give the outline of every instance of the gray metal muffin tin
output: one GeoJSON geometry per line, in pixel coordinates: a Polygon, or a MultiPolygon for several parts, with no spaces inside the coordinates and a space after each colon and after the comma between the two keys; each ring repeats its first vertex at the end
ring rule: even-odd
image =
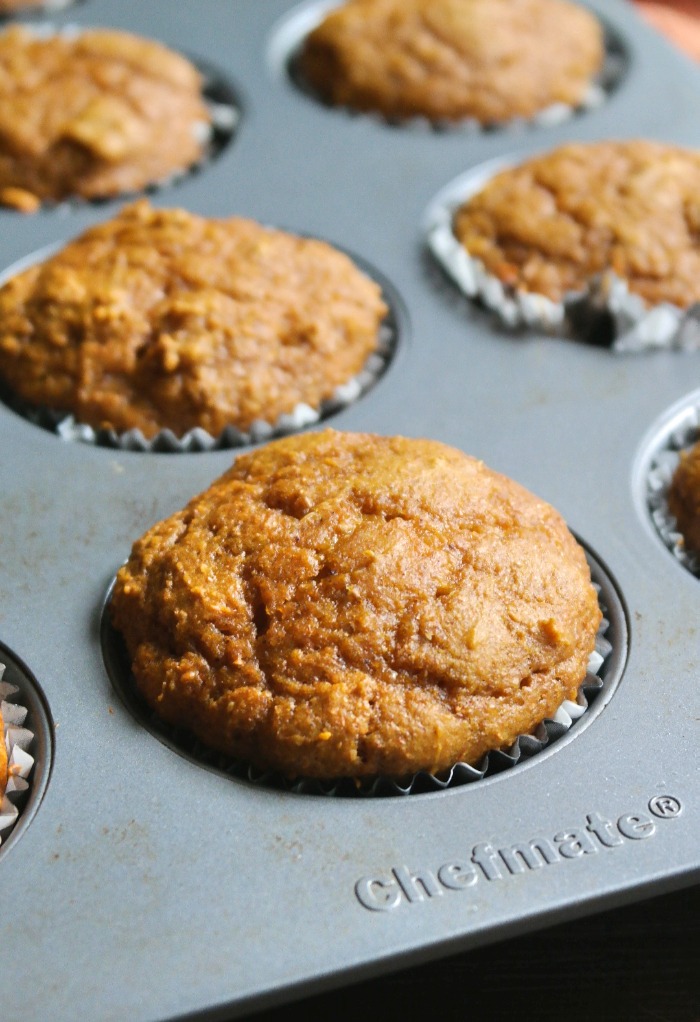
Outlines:
{"type": "MultiPolygon", "coordinates": [[[[700,871],[698,812],[698,579],[676,561],[656,534],[645,503],[645,467],[662,423],[700,384],[700,354],[669,352],[630,357],[533,333],[508,334],[484,311],[460,297],[424,252],[420,221],[433,196],[456,175],[493,157],[526,155],[568,140],[643,136],[691,145],[699,142],[700,72],[645,27],[622,0],[594,4],[627,46],[629,65],[622,84],[603,106],[557,126],[479,133],[402,128],[324,108],[291,85],[280,62],[280,22],[295,6],[287,0],[88,0],[52,17],[55,23],[119,27],[152,36],[219,69],[241,97],[242,119],[233,144],[199,173],[154,194],[153,202],[210,215],[240,214],[345,246],[385,274],[404,303],[397,358],[371,392],[329,421],[335,428],[435,437],[476,455],[554,504],[612,578],[624,608],[618,615],[619,684],[580,728],[522,766],[476,783],[440,792],[391,798],[331,798],[276,791],[205,768],[157,739],[129,712],[109,682],[100,644],[100,614],[108,583],[136,537],[203,488],[232,462],[232,452],[185,454],[131,453],[65,442],[2,406],[0,641],[7,646],[8,675],[26,688],[38,737],[37,788],[15,833],[0,849],[0,877],[7,902],[1,1013],[22,1020],[230,1018],[270,1003],[696,882],[700,871]],[[513,848],[540,839],[540,850],[521,856],[513,848]]],[[[120,207],[117,202],[46,209],[31,217],[0,211],[0,263],[5,267],[48,245],[63,242],[120,207]]]]}

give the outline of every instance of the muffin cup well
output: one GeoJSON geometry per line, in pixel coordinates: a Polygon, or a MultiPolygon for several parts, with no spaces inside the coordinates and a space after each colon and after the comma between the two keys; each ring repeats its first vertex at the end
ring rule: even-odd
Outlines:
{"type": "Polygon", "coordinates": [[[451,280],[466,297],[478,301],[495,314],[509,329],[528,328],[572,339],[608,347],[619,353],[637,353],[655,349],[700,350],[700,303],[683,310],[667,302],[649,309],[640,297],[629,290],[626,282],[611,271],[592,278],[584,292],[571,293],[561,302],[556,302],[544,295],[522,291],[507,285],[487,271],[480,260],[471,256],[455,236],[452,225],[456,210],[484,187],[489,180],[499,172],[515,165],[514,159],[498,159],[479,166],[457,177],[438,193],[425,212],[423,230],[428,249],[451,280]]]}
{"type": "Polygon", "coordinates": [[[700,392],[696,392],[683,412],[673,420],[669,431],[661,435],[648,464],[645,482],[647,507],[653,524],[661,540],[681,565],[700,579],[700,553],[686,548],[682,534],[678,530],[676,520],[668,506],[669,488],[679,462],[681,451],[688,449],[700,440],[700,392]]]}
{"type": "Polygon", "coordinates": [[[6,839],[19,818],[24,800],[29,787],[28,778],[34,765],[34,759],[28,751],[34,738],[34,733],[24,726],[28,712],[27,708],[14,700],[19,691],[18,687],[2,680],[6,665],[0,663],[0,697],[3,722],[3,738],[7,751],[9,776],[5,793],[0,804],[0,844],[6,839]]]}
{"type": "Polygon", "coordinates": [[[196,763],[259,786],[296,794],[344,797],[373,797],[402,796],[437,792],[482,780],[522,764],[549,748],[590,717],[595,704],[605,704],[615,688],[623,669],[626,656],[627,631],[625,614],[613,585],[593,558],[589,556],[594,584],[603,616],[598,631],[594,650],[589,659],[587,673],[578,690],[576,700],[564,700],[552,717],[542,721],[531,734],[521,735],[509,747],[488,752],[478,764],[457,763],[439,776],[423,771],[401,780],[379,776],[365,779],[345,778],[324,781],[313,778],[299,778],[291,781],[277,772],[260,770],[249,763],[223,756],[183,729],[170,726],[157,716],[146,703],[134,684],[125,646],[121,636],[112,626],[109,613],[109,603],[114,582],[110,585],[102,611],[101,636],[103,656],[108,675],[126,707],[143,726],[168,747],[196,763]]]}
{"type": "MultiPolygon", "coordinates": [[[[207,165],[218,157],[233,138],[238,127],[242,113],[237,91],[217,69],[186,53],[181,53],[200,73],[202,80],[201,98],[209,113],[210,123],[203,121],[193,122],[192,129],[194,138],[202,148],[198,158],[188,166],[182,167],[162,178],[149,182],[140,189],[92,197],[73,195],[58,200],[48,199],[37,199],[36,203],[0,204],[0,211],[34,212],[38,209],[64,211],[89,205],[101,205],[109,201],[126,201],[142,194],[152,195],[203,171],[207,165]]],[[[56,35],[72,40],[88,29],[75,24],[58,25],[50,20],[37,23],[22,23],[22,29],[41,39],[48,39],[56,35]]],[[[32,8],[33,17],[71,5],[82,0],[51,0],[42,9],[32,8]]],[[[0,29],[9,28],[2,23],[11,16],[0,14],[0,29]]]]}
{"type": "Polygon", "coordinates": [[[379,330],[377,348],[369,355],[361,372],[335,389],[332,395],[316,408],[304,403],[298,403],[291,412],[282,414],[274,421],[256,420],[246,432],[230,425],[215,437],[199,426],[178,437],[171,429],[163,429],[149,439],[140,430],[134,429],[119,433],[111,429],[96,429],[87,424],[78,422],[72,414],[30,405],[20,399],[0,383],[0,399],[22,417],[69,442],[78,442],[125,451],[159,453],[194,453],[237,448],[265,441],[302,430],[327,418],[355,402],[371,389],[383,374],[394,354],[398,337],[398,325],[394,310],[395,306],[390,305],[390,312],[379,330]]]}
{"type": "Polygon", "coordinates": [[[530,118],[514,117],[506,121],[483,123],[475,118],[433,120],[426,117],[390,118],[378,112],[356,110],[350,107],[332,105],[319,95],[304,77],[299,66],[299,56],[305,38],[341,0],[319,0],[312,4],[305,3],[293,9],[279,21],[273,30],[268,48],[268,61],[274,73],[281,79],[290,82],[302,94],[323,106],[350,117],[367,117],[381,124],[421,132],[457,132],[476,134],[496,132],[515,133],[524,129],[555,126],[600,107],[619,85],[627,70],[628,58],[624,43],[609,25],[601,21],[604,37],[605,52],[603,65],[598,74],[592,79],[580,104],[575,107],[562,103],[555,103],[543,109],[530,118]]]}

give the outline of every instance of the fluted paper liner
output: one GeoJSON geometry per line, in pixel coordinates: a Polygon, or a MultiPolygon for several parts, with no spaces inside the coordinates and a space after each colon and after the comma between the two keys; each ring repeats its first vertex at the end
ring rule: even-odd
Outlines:
{"type": "Polygon", "coordinates": [[[0,697],[3,722],[3,738],[6,747],[8,760],[8,783],[0,805],[0,845],[8,836],[20,816],[25,795],[29,788],[28,779],[34,764],[34,759],[28,750],[34,738],[33,732],[24,726],[27,715],[27,709],[15,700],[19,691],[18,687],[2,680],[6,666],[0,663],[0,697]]]}
{"type": "Polygon", "coordinates": [[[592,277],[584,291],[568,293],[563,302],[556,302],[544,295],[521,290],[505,284],[487,270],[480,260],[470,255],[454,234],[453,221],[456,210],[481,190],[492,177],[515,164],[513,159],[498,159],[479,166],[459,176],[438,193],[425,214],[424,223],[425,239],[430,252],[465,297],[479,301],[496,315],[510,329],[529,328],[564,337],[608,345],[618,353],[636,353],[656,349],[698,350],[700,346],[700,302],[684,310],[668,302],[647,308],[641,297],[630,291],[626,282],[611,271],[592,277]]]}
{"type": "Polygon", "coordinates": [[[676,520],[668,507],[668,492],[674,474],[679,462],[681,451],[688,449],[700,440],[700,391],[671,431],[664,439],[651,459],[646,478],[646,496],[648,509],[653,523],[662,541],[677,560],[691,573],[700,579],[700,554],[686,548],[682,534],[678,530],[676,520]]]}

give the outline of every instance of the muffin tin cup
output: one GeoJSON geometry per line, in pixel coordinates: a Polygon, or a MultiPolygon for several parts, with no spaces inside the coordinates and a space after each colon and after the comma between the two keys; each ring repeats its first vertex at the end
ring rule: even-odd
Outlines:
{"type": "Polygon", "coordinates": [[[34,765],[34,759],[29,750],[34,739],[34,733],[24,726],[29,711],[17,698],[20,688],[4,680],[5,665],[0,662],[0,699],[3,722],[3,739],[7,750],[8,770],[8,782],[4,795],[0,801],[0,845],[6,840],[19,818],[29,786],[28,779],[34,765]]]}
{"type": "Polygon", "coordinates": [[[480,260],[470,255],[454,234],[453,221],[456,210],[478,192],[499,172],[516,165],[516,159],[499,159],[478,166],[454,179],[439,192],[426,211],[423,225],[426,244],[432,255],[451,280],[466,297],[479,302],[496,315],[508,329],[530,329],[608,347],[618,353],[639,353],[657,349],[695,351],[700,349],[700,302],[684,310],[666,302],[649,308],[638,295],[630,291],[626,282],[611,271],[592,277],[584,292],[571,292],[559,303],[541,294],[523,291],[505,284],[486,269],[480,260]]]}
{"type": "Polygon", "coordinates": [[[229,425],[216,437],[201,428],[196,427],[179,436],[170,429],[165,429],[148,438],[138,428],[120,432],[111,429],[99,429],[78,421],[73,415],[43,407],[35,407],[22,400],[0,383],[0,399],[29,422],[56,434],[62,440],[126,451],[148,453],[196,453],[239,448],[297,432],[315,424],[339,412],[359,399],[376,384],[385,371],[394,353],[399,329],[392,314],[379,330],[377,349],[368,357],[360,373],[336,388],[332,395],[315,408],[305,403],[298,403],[291,412],[281,414],[273,423],[258,418],[247,431],[229,425]]]}
{"type": "Polygon", "coordinates": [[[672,419],[667,430],[661,434],[651,455],[645,474],[645,494],[648,511],[654,527],[663,543],[681,565],[700,579],[700,553],[686,548],[682,534],[678,530],[676,520],[668,507],[668,492],[682,452],[690,448],[700,440],[700,391],[693,395],[680,413],[672,419]]]}
{"type": "MultiPolygon", "coordinates": [[[[193,122],[192,129],[194,136],[201,146],[201,154],[192,164],[177,169],[161,179],[149,182],[140,189],[91,197],[75,195],[58,200],[38,200],[36,207],[27,210],[0,203],[0,210],[35,213],[38,209],[64,211],[89,205],[101,205],[109,201],[131,201],[142,195],[152,195],[179,183],[200,172],[222,152],[232,140],[239,125],[242,113],[237,91],[217,69],[183,51],[173,51],[189,60],[202,77],[202,98],[211,118],[210,122],[193,122]]],[[[27,23],[22,22],[22,28],[38,38],[47,39],[57,35],[73,39],[90,28],[70,23],[60,26],[50,20],[27,23]]],[[[31,13],[35,19],[41,14],[51,14],[84,0],[56,0],[52,7],[33,8],[31,13]]],[[[0,33],[10,27],[9,18],[14,16],[0,14],[0,33]]]]}
{"type": "Polygon", "coordinates": [[[274,72],[282,78],[287,78],[300,92],[319,104],[351,117],[367,117],[390,127],[398,127],[417,132],[459,132],[476,135],[500,132],[515,134],[525,129],[536,129],[557,126],[602,106],[624,77],[628,61],[624,46],[614,30],[601,19],[605,50],[603,65],[598,73],[591,81],[577,107],[558,102],[544,108],[530,118],[516,117],[503,121],[485,123],[476,118],[466,117],[459,119],[433,119],[423,116],[396,118],[385,116],[380,112],[359,110],[346,106],[334,106],[321,97],[305,79],[299,67],[299,54],[305,38],[323,19],[327,13],[341,5],[341,0],[316,0],[296,7],[282,19],[273,31],[268,53],[268,60],[274,72]]]}
{"type": "Polygon", "coordinates": [[[602,580],[592,582],[599,598],[602,617],[585,676],[579,687],[575,700],[564,700],[553,715],[544,719],[531,733],[518,736],[509,747],[491,750],[476,764],[459,762],[437,775],[423,770],[401,780],[388,777],[318,779],[305,777],[290,780],[278,772],[260,769],[246,761],[228,757],[210,748],[185,729],[169,725],[153,711],[140,694],[132,675],[125,644],[110,622],[109,607],[114,581],[110,584],[102,611],[101,636],[104,661],[110,680],[129,711],[153,734],[168,747],[202,765],[256,785],[296,794],[332,797],[370,797],[405,796],[436,792],[483,780],[524,763],[551,747],[590,715],[591,708],[603,694],[608,699],[619,679],[626,655],[626,632],[624,617],[611,584],[594,560],[589,558],[593,574],[602,580]]]}
{"type": "MultiPolygon", "coordinates": [[[[407,332],[407,321],[400,297],[383,275],[359,256],[342,249],[358,268],[380,286],[389,311],[379,327],[376,348],[367,358],[360,372],[336,388],[333,393],[316,407],[300,402],[291,411],[282,414],[272,421],[257,418],[246,431],[230,424],[216,437],[198,426],[179,436],[171,428],[162,430],[147,438],[139,428],[121,432],[110,428],[97,428],[82,422],[69,412],[30,404],[22,399],[0,380],[0,400],[29,422],[57,435],[62,440],[126,451],[149,453],[196,453],[239,448],[297,432],[331,417],[356,402],[375,386],[387,369],[395,355],[399,344],[407,332]]],[[[0,274],[0,286],[39,261],[49,259],[61,246],[50,246],[17,262],[0,274]]]]}

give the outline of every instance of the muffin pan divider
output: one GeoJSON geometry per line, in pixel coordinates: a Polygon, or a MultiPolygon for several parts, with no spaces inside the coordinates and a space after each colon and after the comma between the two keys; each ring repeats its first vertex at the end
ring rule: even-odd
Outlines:
{"type": "MultiPolygon", "coordinates": [[[[51,739],[41,744],[42,797],[27,823],[0,846],[2,889],[22,893],[13,917],[11,985],[2,987],[3,1016],[24,1020],[227,1020],[268,1005],[693,883],[700,879],[697,625],[700,585],[655,535],[639,478],[645,450],[669,410],[700,386],[700,353],[662,352],[631,356],[523,330],[509,334],[483,309],[459,295],[426,250],[422,220],[433,197],[457,175],[497,157],[524,157],[566,141],[643,136],[690,146],[699,145],[700,71],[646,27],[624,0],[596,0],[588,5],[613,27],[628,51],[627,73],[604,105],[554,126],[476,133],[395,127],[323,107],[296,89],[280,67],[276,32],[296,8],[292,0],[87,0],[47,17],[54,23],[121,28],[151,37],[215,68],[241,99],[241,119],[231,144],[200,172],[153,192],[151,202],[211,216],[245,215],[280,228],[323,238],[366,260],[388,279],[402,303],[398,349],[385,374],[367,394],[326,421],[334,428],[431,437],[475,455],[552,503],[603,568],[617,596],[616,685],[558,742],[516,768],[461,787],[405,797],[333,798],[272,790],[200,764],[170,748],[138,723],[109,682],[100,642],[100,616],[109,583],[138,535],[203,489],[230,465],[236,451],[172,454],[123,452],[61,440],[0,404],[0,642],[25,665],[46,699],[51,739]]],[[[0,209],[0,271],[46,247],[62,243],[121,208],[121,200],[46,208],[31,217],[0,209]]]]}

